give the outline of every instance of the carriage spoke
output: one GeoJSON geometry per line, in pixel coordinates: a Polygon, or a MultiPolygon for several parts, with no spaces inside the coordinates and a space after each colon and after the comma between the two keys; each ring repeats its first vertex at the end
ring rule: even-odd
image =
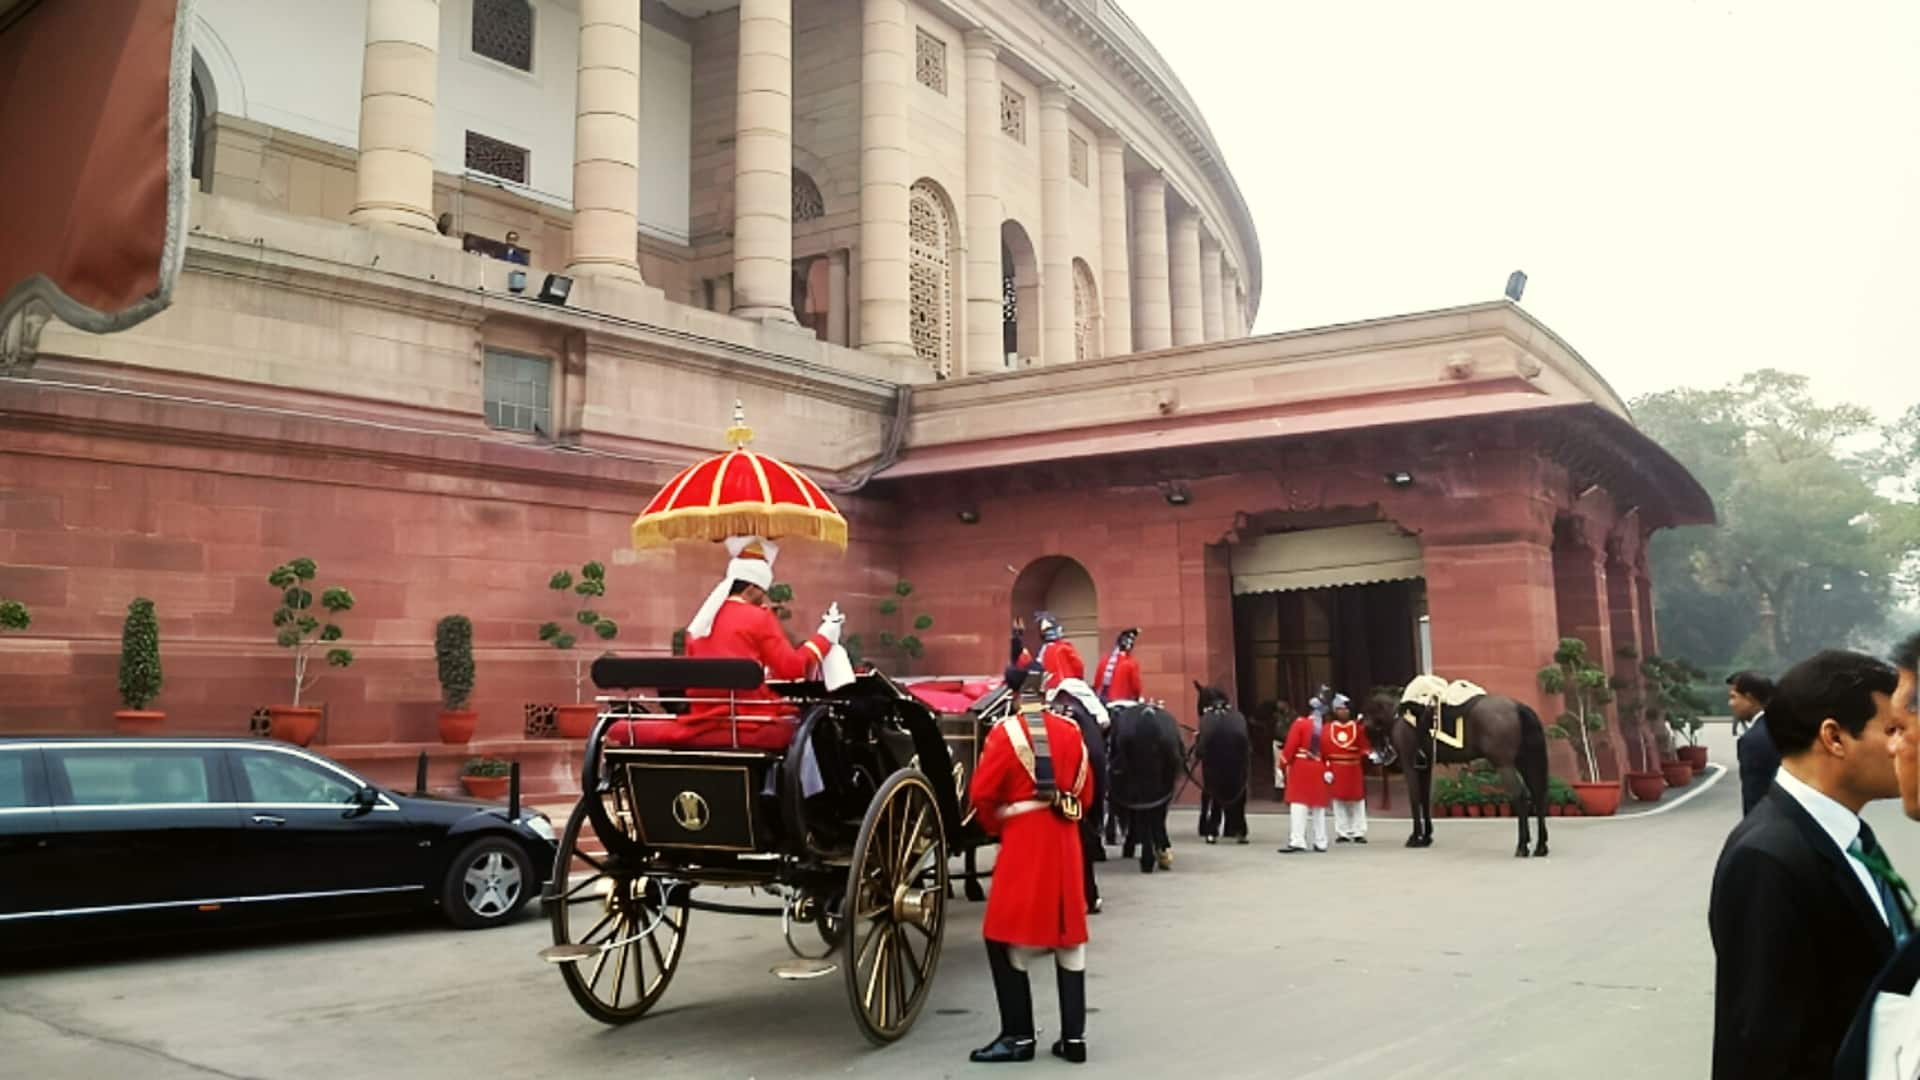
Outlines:
{"type": "Polygon", "coordinates": [[[903,854],[895,864],[896,876],[901,880],[906,880],[907,871],[915,859],[915,848],[919,841],[926,818],[928,808],[923,804],[918,809],[918,813],[906,834],[903,854]]]}
{"type": "Polygon", "coordinates": [[[613,990],[612,1007],[617,1010],[621,1001],[623,984],[625,979],[628,955],[631,951],[631,944],[617,949],[618,955],[615,964],[613,990]]]}
{"type": "Polygon", "coordinates": [[[584,879],[578,884],[568,889],[561,899],[565,902],[570,903],[576,902],[582,895],[602,881],[610,880],[606,874],[600,873],[584,879]]]}
{"type": "MultiPolygon", "coordinates": [[[[589,929],[587,933],[581,936],[578,943],[588,945],[596,945],[601,943],[594,940],[595,936],[611,922],[619,916],[618,909],[610,909],[589,929]]],[[[617,935],[617,926],[614,931],[610,931],[605,940],[610,940],[617,935]]]]}
{"type": "MultiPolygon", "coordinates": [[[[883,947],[876,949],[872,967],[869,973],[863,999],[865,1008],[870,1012],[874,1009],[874,992],[880,981],[885,963],[885,955],[883,937],[884,929],[876,929],[870,937],[870,941],[883,947]]],[[[862,954],[866,951],[863,945],[862,954]]]]}

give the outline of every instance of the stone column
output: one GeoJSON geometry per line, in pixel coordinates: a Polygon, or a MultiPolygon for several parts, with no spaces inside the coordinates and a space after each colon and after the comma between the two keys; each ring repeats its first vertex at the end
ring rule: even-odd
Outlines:
{"type": "Polygon", "coordinates": [[[434,115],[437,86],[437,51],[440,13],[438,0],[368,0],[363,66],[355,206],[349,218],[355,224],[436,232],[433,198],[434,115]]]}
{"type": "Polygon", "coordinates": [[[1000,83],[997,62],[999,43],[986,31],[974,30],[965,34],[966,196],[966,333],[961,374],[979,374],[1004,369],[1001,243],[1001,230],[1004,214],[998,179],[1000,83]]]}
{"type": "Polygon", "coordinates": [[[1184,209],[1170,217],[1169,242],[1170,291],[1172,311],[1172,342],[1175,347],[1198,344],[1204,341],[1204,304],[1201,269],[1200,238],[1201,229],[1198,213],[1190,209],[1184,209]]]}
{"type": "MultiPolygon", "coordinates": [[[[1604,567],[1612,641],[1615,652],[1614,674],[1627,685],[1618,692],[1624,697],[1636,698],[1644,705],[1645,684],[1639,663],[1646,655],[1641,639],[1639,599],[1633,576],[1628,548],[1617,536],[1607,544],[1607,559],[1604,567]],[[1624,650],[1631,650],[1631,657],[1619,654],[1624,650]]],[[[1643,708],[1639,715],[1631,720],[1623,715],[1621,719],[1622,728],[1640,737],[1629,740],[1627,767],[1639,771],[1652,767],[1645,752],[1645,736],[1650,730],[1650,719],[1643,708]]]]}
{"type": "Polygon", "coordinates": [[[1237,269],[1229,268],[1224,286],[1228,333],[1230,337],[1237,339],[1248,336],[1248,329],[1245,319],[1244,294],[1237,269]]]}
{"type": "Polygon", "coordinates": [[[911,176],[908,143],[907,97],[911,78],[911,41],[905,0],[863,0],[861,121],[860,260],[860,348],[884,355],[909,356],[914,352],[910,331],[910,253],[908,217],[911,176]]]}
{"type": "Polygon", "coordinates": [[[1065,89],[1056,83],[1041,87],[1039,106],[1042,214],[1041,262],[1042,276],[1042,364],[1062,364],[1075,360],[1075,316],[1072,260],[1068,102],[1065,89]]]}
{"type": "Polygon", "coordinates": [[[735,134],[734,205],[734,313],[747,318],[796,321],[792,308],[792,0],[742,0],[739,11],[739,42],[735,134]]]}
{"type": "Polygon", "coordinates": [[[1164,177],[1157,173],[1149,173],[1142,176],[1134,193],[1134,317],[1135,347],[1141,351],[1164,349],[1172,345],[1166,186],[1164,177]]]}
{"type": "Polygon", "coordinates": [[[1200,237],[1200,269],[1201,273],[1203,334],[1206,341],[1218,341],[1226,338],[1221,247],[1210,233],[1203,230],[1200,237]]]}
{"type": "MultiPolygon", "coordinates": [[[[1577,638],[1585,643],[1589,662],[1613,674],[1618,664],[1613,653],[1613,626],[1610,611],[1604,545],[1598,542],[1591,524],[1577,516],[1565,522],[1553,545],[1554,588],[1558,631],[1560,638],[1577,638]]],[[[1593,748],[1603,780],[1621,776],[1627,734],[1621,730],[1615,708],[1609,704],[1604,710],[1607,731],[1593,748]]]]}
{"type": "Polygon", "coordinates": [[[1100,188],[1102,235],[1101,251],[1104,356],[1119,356],[1133,352],[1133,321],[1130,262],[1128,248],[1128,221],[1124,142],[1118,134],[1108,133],[1099,139],[1100,188]]]}
{"type": "Polygon", "coordinates": [[[849,262],[847,249],[835,248],[829,252],[828,341],[833,344],[844,346],[849,345],[848,330],[848,300],[849,262]]]}
{"type": "Polygon", "coordinates": [[[638,128],[640,41],[640,0],[581,0],[573,184],[574,217],[568,274],[576,276],[603,276],[637,283],[642,281],[637,262],[638,128]]]}

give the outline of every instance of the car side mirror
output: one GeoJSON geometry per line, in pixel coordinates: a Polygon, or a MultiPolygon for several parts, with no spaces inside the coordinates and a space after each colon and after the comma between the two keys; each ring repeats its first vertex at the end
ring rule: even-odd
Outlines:
{"type": "Polygon", "coordinates": [[[374,809],[378,802],[379,796],[377,789],[370,785],[364,785],[355,792],[351,800],[352,805],[362,812],[369,812],[374,809]]]}

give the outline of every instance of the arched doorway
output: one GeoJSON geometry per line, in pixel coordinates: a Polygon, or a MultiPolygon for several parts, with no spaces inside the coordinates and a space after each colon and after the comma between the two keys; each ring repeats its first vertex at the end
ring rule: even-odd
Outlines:
{"type": "Polygon", "coordinates": [[[933,181],[922,179],[910,188],[909,229],[911,254],[910,275],[910,331],[916,354],[942,378],[951,376],[953,369],[952,309],[954,293],[952,268],[954,243],[953,213],[945,192],[933,181]]]}
{"type": "Polygon", "coordinates": [[[1097,287],[1091,269],[1083,259],[1075,258],[1072,265],[1073,271],[1075,330],[1075,360],[1099,359],[1102,349],[1102,324],[1097,287]]]}
{"type": "Polygon", "coordinates": [[[1003,311],[1003,348],[1009,368],[1032,363],[1040,356],[1040,278],[1036,253],[1028,233],[1016,220],[1006,220],[1002,227],[1003,311]]]}
{"type": "Polygon", "coordinates": [[[1067,635],[1088,665],[1090,675],[1101,650],[1096,591],[1092,577],[1082,564],[1072,558],[1057,555],[1043,557],[1028,564],[1017,577],[1012,594],[1012,617],[1026,621],[1029,647],[1037,649],[1039,641],[1032,619],[1034,611],[1047,610],[1062,623],[1067,635]]]}

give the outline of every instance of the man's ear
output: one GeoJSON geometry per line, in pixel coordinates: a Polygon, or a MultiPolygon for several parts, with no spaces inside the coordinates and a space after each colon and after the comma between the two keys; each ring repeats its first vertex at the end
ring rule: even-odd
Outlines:
{"type": "Polygon", "coordinates": [[[1836,720],[1828,718],[1823,720],[1816,737],[1817,741],[1829,748],[1829,752],[1838,756],[1843,750],[1844,744],[1841,738],[1843,730],[1836,720]]]}

